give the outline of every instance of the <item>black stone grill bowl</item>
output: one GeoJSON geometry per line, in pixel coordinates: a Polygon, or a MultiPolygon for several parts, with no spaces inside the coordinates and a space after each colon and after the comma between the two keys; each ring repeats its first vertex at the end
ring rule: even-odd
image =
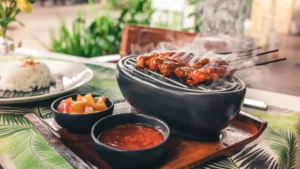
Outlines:
{"type": "Polygon", "coordinates": [[[246,91],[246,87],[243,81],[234,76],[220,83],[222,85],[214,85],[214,84],[207,86],[203,85],[196,87],[186,85],[185,83],[175,78],[165,78],[156,72],[141,70],[137,69],[135,65],[136,56],[128,56],[130,57],[125,57],[118,62],[117,69],[117,79],[119,87],[123,95],[130,105],[134,107],[139,113],[153,115],[165,121],[171,129],[171,132],[177,135],[188,139],[199,140],[210,140],[219,139],[219,137],[221,130],[228,126],[232,120],[240,111],[246,91]]]}
{"type": "MultiPolygon", "coordinates": [[[[66,96],[56,99],[51,105],[51,110],[54,116],[55,121],[62,127],[66,129],[71,132],[78,133],[83,133],[85,134],[90,133],[92,127],[96,122],[102,118],[110,115],[113,113],[114,105],[113,101],[111,99],[107,98],[106,102],[107,108],[108,106],[107,110],[97,112],[89,114],[70,114],[59,112],[57,111],[57,107],[62,100],[71,97],[72,97],[75,101],[78,94],[74,94],[66,96]]],[[[98,95],[92,94],[93,97],[99,97],[102,95],[98,95]]],[[[86,94],[82,94],[80,95],[84,95],[86,94]]]]}

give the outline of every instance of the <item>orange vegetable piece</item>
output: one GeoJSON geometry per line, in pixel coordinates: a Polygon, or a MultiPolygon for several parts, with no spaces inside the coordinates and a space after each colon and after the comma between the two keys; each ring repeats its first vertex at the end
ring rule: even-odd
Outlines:
{"type": "Polygon", "coordinates": [[[69,113],[70,111],[71,106],[72,102],[70,99],[64,99],[66,100],[62,100],[58,106],[57,109],[57,111],[65,113],[69,113]]]}
{"type": "Polygon", "coordinates": [[[93,98],[91,93],[89,93],[84,96],[84,97],[86,100],[94,103],[94,98],[93,98]]]}
{"type": "Polygon", "coordinates": [[[85,114],[93,113],[94,111],[94,109],[92,107],[88,106],[86,106],[85,109],[85,114]]]}
{"type": "Polygon", "coordinates": [[[105,103],[107,99],[105,96],[97,97],[92,97],[92,95],[93,94],[89,93],[84,96],[80,95],[77,95],[77,97],[75,101],[73,101],[72,97],[70,97],[61,101],[62,102],[58,105],[57,110],[60,112],[72,114],[86,114],[93,113],[98,111],[102,111],[107,109],[107,107],[105,103]]]}
{"type": "Polygon", "coordinates": [[[77,95],[77,99],[75,100],[79,101],[83,101],[83,96],[81,95],[77,95]]]}
{"type": "Polygon", "coordinates": [[[73,102],[73,101],[72,97],[70,97],[64,100],[68,100],[72,102],[73,102]]]}
{"type": "Polygon", "coordinates": [[[107,109],[107,108],[106,104],[102,102],[99,104],[93,102],[87,101],[86,100],[86,105],[91,107],[95,110],[102,111],[107,109]]]}
{"type": "Polygon", "coordinates": [[[104,102],[105,104],[106,100],[106,97],[104,96],[100,96],[102,97],[96,97],[94,98],[95,102],[95,103],[100,104],[98,103],[104,102]]]}
{"type": "Polygon", "coordinates": [[[76,101],[78,102],[74,102],[71,106],[70,111],[71,114],[78,114],[76,113],[80,114],[84,114],[85,112],[86,103],[83,101],[76,101]]]}

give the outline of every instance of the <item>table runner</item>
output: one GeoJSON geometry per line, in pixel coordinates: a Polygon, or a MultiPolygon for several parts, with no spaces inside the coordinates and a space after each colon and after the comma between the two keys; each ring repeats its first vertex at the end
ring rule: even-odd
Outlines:
{"type": "MultiPolygon", "coordinates": [[[[243,108],[244,111],[268,121],[268,126],[265,132],[256,140],[242,149],[238,152],[230,157],[220,158],[201,165],[194,168],[226,168],[230,169],[237,168],[277,168],[281,169],[300,168],[299,160],[300,156],[297,150],[297,139],[300,140],[300,114],[296,112],[279,108],[280,105],[270,106],[267,112],[248,108],[243,108]]],[[[38,133],[38,131],[22,116],[26,113],[33,113],[42,118],[48,118],[52,116],[50,110],[50,104],[52,100],[47,100],[36,103],[17,105],[6,105],[0,106],[0,168],[61,168],[65,169],[70,168],[74,168],[38,133]]],[[[115,70],[99,66],[91,65],[86,65],[94,71],[95,77],[86,85],[73,92],[74,93],[80,93],[91,92],[97,94],[102,94],[107,96],[118,102],[123,100],[115,78],[115,70]]]]}

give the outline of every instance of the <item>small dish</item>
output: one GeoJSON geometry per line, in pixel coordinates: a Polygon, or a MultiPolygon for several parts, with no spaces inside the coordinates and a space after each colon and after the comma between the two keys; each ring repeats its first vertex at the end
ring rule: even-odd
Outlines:
{"type": "Polygon", "coordinates": [[[92,128],[91,134],[94,142],[94,146],[96,151],[102,159],[106,161],[108,164],[114,168],[146,168],[150,167],[152,168],[161,163],[164,159],[168,146],[168,142],[170,135],[170,130],[167,124],[161,120],[157,118],[151,116],[140,114],[128,113],[123,114],[119,114],[106,117],[96,122],[92,128]],[[134,150],[123,150],[114,148],[106,145],[102,143],[98,140],[98,136],[107,129],[124,124],[139,124],[148,126],[153,128],[161,132],[164,137],[164,141],[157,145],[153,147],[144,149],[134,150]]]}
{"type": "MultiPolygon", "coordinates": [[[[114,107],[114,103],[111,99],[107,98],[106,102],[107,108],[106,110],[93,113],[89,114],[70,114],[64,113],[57,111],[57,107],[62,100],[71,97],[75,100],[78,94],[74,94],[66,96],[56,99],[51,105],[51,110],[54,116],[55,121],[62,127],[72,132],[79,133],[88,133],[90,132],[93,125],[100,119],[107,116],[111,115],[113,112],[114,107]]],[[[94,95],[94,94],[91,96],[95,97],[99,97],[102,95],[94,95]]],[[[82,94],[80,95],[84,95],[86,94],[82,94]]]]}

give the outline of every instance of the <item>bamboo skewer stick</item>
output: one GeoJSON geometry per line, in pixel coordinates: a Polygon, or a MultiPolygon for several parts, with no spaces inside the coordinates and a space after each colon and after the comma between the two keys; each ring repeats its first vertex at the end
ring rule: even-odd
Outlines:
{"type": "Polygon", "coordinates": [[[272,53],[278,52],[280,50],[277,49],[275,50],[273,50],[260,53],[256,54],[256,55],[251,57],[251,55],[243,55],[245,56],[249,56],[247,57],[243,57],[238,59],[230,60],[229,61],[229,62],[242,61],[248,59],[250,59],[261,56],[272,53]]]}
{"type": "Polygon", "coordinates": [[[245,67],[243,67],[236,69],[236,71],[241,70],[242,70],[255,67],[258,66],[267,65],[268,64],[284,61],[288,59],[286,58],[281,58],[277,59],[269,61],[264,62],[249,66],[245,67]]]}
{"type": "Polygon", "coordinates": [[[256,47],[258,48],[251,49],[244,51],[228,52],[227,52],[218,53],[224,55],[228,54],[237,53],[248,53],[262,48],[260,47],[256,47]]]}

